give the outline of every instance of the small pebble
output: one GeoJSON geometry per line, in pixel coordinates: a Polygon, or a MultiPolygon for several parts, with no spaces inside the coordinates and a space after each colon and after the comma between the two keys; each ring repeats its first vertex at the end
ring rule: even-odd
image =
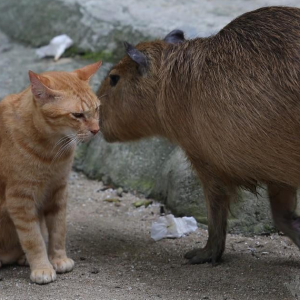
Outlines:
{"type": "Polygon", "coordinates": [[[123,191],[123,189],[122,188],[118,188],[116,191],[116,192],[119,197],[122,197],[123,191]]]}
{"type": "Polygon", "coordinates": [[[98,192],[102,192],[107,190],[113,187],[110,186],[105,186],[96,191],[98,192]]]}
{"type": "Polygon", "coordinates": [[[100,271],[96,268],[94,268],[89,272],[92,274],[98,274],[99,272],[100,271]]]}

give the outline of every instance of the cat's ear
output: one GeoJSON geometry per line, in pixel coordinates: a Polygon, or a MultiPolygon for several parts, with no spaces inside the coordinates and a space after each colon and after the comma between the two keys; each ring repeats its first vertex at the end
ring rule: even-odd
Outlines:
{"type": "Polygon", "coordinates": [[[86,66],[82,68],[78,69],[74,71],[80,79],[84,81],[88,81],[98,70],[102,64],[102,61],[100,61],[86,66]]]}
{"type": "Polygon", "coordinates": [[[35,98],[44,102],[56,96],[57,96],[56,92],[48,87],[47,88],[47,84],[49,84],[49,80],[41,75],[39,75],[33,72],[34,71],[30,71],[28,72],[31,85],[31,91],[35,98]]]}

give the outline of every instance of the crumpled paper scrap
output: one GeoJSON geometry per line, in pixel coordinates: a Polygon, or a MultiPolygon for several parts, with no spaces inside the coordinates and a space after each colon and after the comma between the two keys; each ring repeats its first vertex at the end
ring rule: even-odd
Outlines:
{"type": "Polygon", "coordinates": [[[164,238],[179,238],[189,233],[194,231],[198,228],[197,223],[194,217],[188,217],[176,218],[171,214],[159,217],[157,221],[153,222],[151,229],[151,238],[156,241],[160,240],[164,238]]]}
{"type": "Polygon", "coordinates": [[[48,45],[36,49],[36,54],[41,58],[49,56],[53,56],[55,61],[57,61],[65,51],[68,48],[73,44],[73,40],[67,35],[66,34],[62,34],[53,38],[48,45]]]}

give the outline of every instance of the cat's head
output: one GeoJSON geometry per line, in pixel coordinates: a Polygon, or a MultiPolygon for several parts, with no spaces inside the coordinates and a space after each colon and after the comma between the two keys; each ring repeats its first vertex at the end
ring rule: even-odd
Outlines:
{"type": "Polygon", "coordinates": [[[38,119],[38,125],[48,136],[67,137],[75,141],[85,141],[99,132],[99,108],[100,102],[89,86],[89,79],[94,75],[101,65],[101,61],[71,72],[46,72],[38,75],[29,70],[29,76],[31,84],[31,90],[36,111],[36,119],[38,119]]]}

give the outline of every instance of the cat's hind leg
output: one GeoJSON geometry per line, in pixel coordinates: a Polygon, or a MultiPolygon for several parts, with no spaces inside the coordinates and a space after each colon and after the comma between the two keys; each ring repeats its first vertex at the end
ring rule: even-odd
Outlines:
{"type": "Polygon", "coordinates": [[[29,266],[29,264],[26,258],[26,255],[24,254],[17,260],[17,264],[21,266],[29,266]]]}
{"type": "Polygon", "coordinates": [[[17,263],[20,258],[24,253],[21,247],[17,247],[11,250],[6,252],[2,251],[0,251],[0,268],[2,265],[11,264],[17,263]]]}

